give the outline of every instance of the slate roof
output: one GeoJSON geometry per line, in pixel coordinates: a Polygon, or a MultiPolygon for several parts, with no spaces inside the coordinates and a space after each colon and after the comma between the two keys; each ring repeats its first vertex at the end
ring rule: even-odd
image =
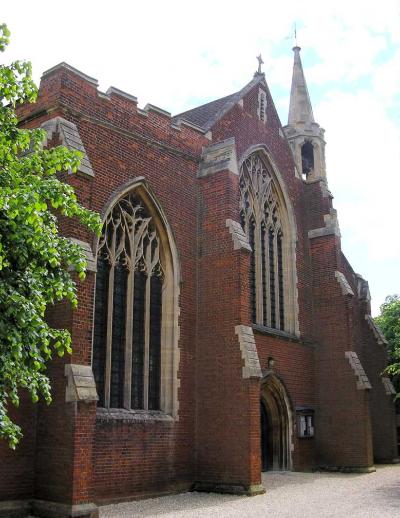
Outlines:
{"type": "Polygon", "coordinates": [[[237,93],[235,93],[224,97],[210,102],[193,109],[187,111],[180,114],[176,116],[176,118],[185,120],[200,127],[205,128],[209,121],[213,119],[215,114],[219,112],[224,105],[230,101],[235,97],[237,93]]]}
{"type": "Polygon", "coordinates": [[[239,91],[227,96],[205,104],[177,115],[173,119],[177,121],[184,120],[207,131],[232,107],[252,88],[258,83],[264,81],[265,83],[265,75],[256,73],[252,81],[239,91]]]}

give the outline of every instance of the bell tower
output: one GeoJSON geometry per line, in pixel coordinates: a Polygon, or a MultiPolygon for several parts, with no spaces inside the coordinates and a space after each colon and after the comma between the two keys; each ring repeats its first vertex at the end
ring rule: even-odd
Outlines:
{"type": "Polygon", "coordinates": [[[311,103],[304,74],[300,56],[300,47],[296,46],[293,48],[294,54],[294,59],[290,101],[288,119],[288,123],[284,128],[285,133],[291,147],[294,157],[298,173],[305,181],[310,182],[321,179],[326,180],[325,149],[324,130],[315,122],[311,103]]]}

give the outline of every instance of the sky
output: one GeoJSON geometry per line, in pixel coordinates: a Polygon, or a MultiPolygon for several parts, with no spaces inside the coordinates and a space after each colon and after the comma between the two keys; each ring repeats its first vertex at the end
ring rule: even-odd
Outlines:
{"type": "Polygon", "coordinates": [[[400,291],[400,0],[318,0],[272,2],[257,0],[236,1],[129,0],[70,0],[66,2],[43,0],[36,2],[21,0],[2,4],[0,23],[6,22],[13,35],[9,48],[0,58],[1,64],[17,59],[26,59],[32,62],[35,81],[39,82],[42,72],[63,61],[98,79],[102,92],[113,86],[137,96],[141,107],[151,103],[175,114],[238,90],[251,80],[257,67],[256,57],[260,52],[265,63],[263,69],[283,125],[287,120],[293,58],[294,24],[297,28],[297,38],[316,121],[325,129],[328,184],[333,195],[342,234],[342,247],[354,270],[369,281],[372,298],[372,314],[376,315],[386,296],[400,291]]]}

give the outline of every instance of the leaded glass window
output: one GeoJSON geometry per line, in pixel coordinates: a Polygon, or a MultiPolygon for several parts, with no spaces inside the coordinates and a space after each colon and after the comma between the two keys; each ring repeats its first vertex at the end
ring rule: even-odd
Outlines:
{"type": "Polygon", "coordinates": [[[254,324],[255,323],[282,330],[285,329],[285,283],[284,260],[285,236],[283,221],[284,208],[273,175],[258,153],[253,153],[244,161],[240,171],[241,211],[242,224],[252,249],[250,273],[251,312],[254,324]]]}
{"type": "Polygon", "coordinates": [[[118,201],[105,219],[97,253],[97,268],[93,354],[93,368],[99,395],[99,406],[109,408],[118,408],[152,410],[160,410],[161,370],[162,306],[164,283],[164,271],[161,241],[154,219],[146,207],[135,193],[130,193],[118,201]]]}

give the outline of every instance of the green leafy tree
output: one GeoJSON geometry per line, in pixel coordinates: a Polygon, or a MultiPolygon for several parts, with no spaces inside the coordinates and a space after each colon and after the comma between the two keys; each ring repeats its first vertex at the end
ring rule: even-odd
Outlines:
{"type": "Polygon", "coordinates": [[[380,315],[374,319],[375,321],[383,333],[388,343],[389,366],[386,371],[393,376],[393,381],[399,397],[400,389],[400,295],[391,295],[386,297],[385,301],[380,308],[380,315]]]}
{"type": "MultiPolygon", "coordinates": [[[[20,389],[26,389],[35,403],[41,395],[47,403],[51,402],[50,384],[46,372],[46,365],[54,353],[61,356],[66,352],[71,353],[71,338],[68,330],[52,329],[45,320],[46,308],[58,301],[67,300],[76,308],[77,304],[76,286],[68,270],[74,269],[81,280],[85,277],[86,260],[79,246],[59,235],[57,214],[75,219],[97,234],[100,230],[100,216],[80,206],[72,187],[57,178],[57,172],[76,171],[80,160],[80,154],[63,147],[44,149],[45,132],[39,129],[29,130],[19,128],[15,109],[17,104],[35,102],[37,95],[37,88],[32,80],[30,62],[17,61],[7,65],[0,65],[0,307],[0,437],[7,440],[10,446],[14,449],[22,435],[21,428],[9,417],[9,404],[18,406],[20,389]]],[[[5,25],[0,25],[0,53],[5,50],[9,41],[9,31],[5,25]]]]}

